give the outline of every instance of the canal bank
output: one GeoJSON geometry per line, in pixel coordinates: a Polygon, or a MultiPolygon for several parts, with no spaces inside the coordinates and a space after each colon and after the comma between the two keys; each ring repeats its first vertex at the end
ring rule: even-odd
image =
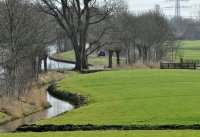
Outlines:
{"type": "MultiPolygon", "coordinates": [[[[45,107],[34,106],[36,107],[34,108],[29,105],[34,105],[36,104],[24,102],[21,100],[18,102],[22,102],[26,105],[22,105],[21,107],[25,107],[31,112],[21,116],[15,118],[12,116],[10,117],[13,117],[4,124],[0,126],[0,132],[8,132],[13,131],[18,127],[24,124],[31,124],[38,120],[54,117],[62,113],[70,110],[73,109],[73,105],[72,105],[69,103],[58,99],[52,96],[48,93],[46,89],[48,88],[49,84],[49,82],[53,81],[57,81],[60,80],[66,76],[61,73],[55,72],[48,72],[40,75],[44,75],[39,77],[38,85],[36,86],[34,86],[39,88],[37,89],[34,88],[34,94],[31,95],[29,96],[34,96],[34,99],[32,100],[36,100],[37,103],[41,98],[46,101],[41,103],[41,104],[45,104],[45,107]],[[37,94],[35,94],[35,93],[39,93],[37,94]],[[49,102],[48,104],[46,103],[49,102]],[[51,106],[50,108],[48,107],[51,106]]],[[[21,108],[17,108],[13,107],[12,109],[17,109],[15,110],[20,111],[22,110],[17,110],[21,108]]],[[[7,107],[9,105],[8,103],[7,107]]]]}
{"type": "MultiPolygon", "coordinates": [[[[47,100],[51,105],[51,107],[47,109],[43,110],[28,116],[12,121],[9,122],[1,126],[0,127],[0,132],[11,132],[16,130],[19,126],[27,124],[32,124],[37,121],[40,120],[54,117],[68,111],[71,111],[74,107],[73,105],[69,103],[56,98],[51,95],[46,91],[45,91],[47,96],[47,100]]],[[[43,88],[45,88],[44,86],[43,88]]]]}
{"type": "MultiPolygon", "coordinates": [[[[46,102],[44,107],[34,108],[33,108],[25,103],[24,104],[31,112],[22,115],[17,117],[13,116],[12,117],[10,113],[9,112],[7,116],[7,112],[5,110],[2,114],[2,118],[3,122],[1,124],[0,128],[0,132],[6,132],[15,131],[16,128],[24,124],[31,124],[36,121],[42,119],[54,117],[64,112],[68,111],[72,109],[73,105],[70,104],[64,101],[62,101],[52,96],[48,93],[44,87],[47,88],[47,86],[43,86],[50,83],[54,81],[57,81],[65,77],[63,76],[66,76],[60,73],[54,72],[52,73],[57,73],[48,75],[46,73],[42,74],[41,73],[42,77],[39,77],[38,85],[41,89],[42,88],[43,92],[39,92],[44,94],[46,95],[36,95],[40,97],[44,96],[44,97],[50,104],[46,104],[46,102]],[[52,108],[48,108],[50,105],[51,104],[52,108]],[[54,112],[55,110],[55,114],[54,112]]],[[[56,70],[61,69],[72,68],[75,66],[72,64],[59,62],[52,60],[50,60],[49,58],[47,59],[48,69],[56,70]]],[[[19,108],[15,107],[11,109],[17,109],[19,108]]],[[[6,103],[3,105],[6,106],[6,103]]],[[[32,104],[30,103],[28,103],[28,104],[32,104]]],[[[37,90],[39,89],[34,89],[37,90]]],[[[19,111],[21,110],[16,110],[19,111]]]]}

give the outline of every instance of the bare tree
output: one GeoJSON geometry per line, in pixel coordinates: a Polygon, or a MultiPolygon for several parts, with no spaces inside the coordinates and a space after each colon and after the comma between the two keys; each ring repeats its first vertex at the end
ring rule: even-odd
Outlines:
{"type": "MultiPolygon", "coordinates": [[[[118,30],[119,36],[116,35],[118,34],[112,34],[115,35],[120,41],[120,45],[119,47],[123,48],[124,52],[124,56],[126,57],[126,63],[128,64],[132,63],[132,59],[134,64],[138,58],[141,62],[158,61],[162,59],[167,56],[169,52],[170,52],[176,48],[175,44],[176,42],[175,36],[170,26],[168,21],[163,14],[158,11],[151,11],[144,13],[143,13],[136,15],[127,11],[125,8],[122,12],[121,12],[115,17],[116,23],[115,25],[117,29],[115,30],[118,30]]],[[[112,47],[108,48],[110,52],[110,57],[112,54],[112,52],[117,51],[115,46],[110,46],[112,47]]]]}
{"type": "MultiPolygon", "coordinates": [[[[40,0],[42,1],[37,0],[39,6],[40,4],[40,9],[44,12],[48,14],[53,16],[64,31],[67,37],[71,40],[74,50],[76,58],[76,62],[75,69],[78,70],[86,69],[88,68],[87,61],[87,51],[86,46],[88,33],[88,29],[93,25],[98,24],[107,19],[112,15],[113,15],[120,1],[121,0],[115,0],[105,1],[100,4],[95,0],[60,0],[62,1],[56,0],[40,0]]],[[[91,44],[95,46],[97,45],[95,44],[91,44]]],[[[99,40],[94,40],[97,41],[99,40]]]]}
{"type": "Polygon", "coordinates": [[[163,14],[158,12],[152,11],[148,11],[150,12],[140,14],[135,20],[137,23],[136,24],[137,32],[134,38],[136,39],[132,41],[134,42],[134,43],[137,47],[139,54],[139,58],[142,58],[143,62],[153,61],[157,61],[160,60],[167,55],[169,47],[170,44],[174,42],[175,38],[175,37],[171,29],[170,28],[169,23],[163,14]]]}
{"type": "Polygon", "coordinates": [[[5,92],[10,95],[17,96],[25,92],[27,88],[31,85],[33,80],[36,78],[38,73],[37,64],[39,61],[38,57],[41,56],[42,51],[45,49],[46,45],[49,40],[48,35],[50,31],[49,30],[48,25],[46,21],[48,21],[45,14],[42,14],[38,12],[30,5],[25,1],[23,0],[5,0],[0,3],[1,6],[0,11],[0,30],[1,28],[0,37],[0,49],[5,53],[1,57],[2,61],[0,64],[4,70],[4,74],[3,79],[4,77],[5,92]]]}
{"type": "Polygon", "coordinates": [[[125,49],[126,57],[125,55],[126,59],[126,63],[129,64],[130,64],[131,60],[130,61],[130,56],[131,48],[133,44],[136,37],[137,33],[136,33],[138,28],[137,27],[139,26],[136,26],[137,20],[137,19],[134,14],[129,13],[127,9],[123,9],[125,10],[119,14],[117,18],[118,26],[120,29],[120,35],[119,39],[120,39],[123,46],[124,51],[125,49]]]}

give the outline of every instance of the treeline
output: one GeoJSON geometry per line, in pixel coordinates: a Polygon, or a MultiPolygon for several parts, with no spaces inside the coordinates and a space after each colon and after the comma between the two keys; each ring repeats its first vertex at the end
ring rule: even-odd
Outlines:
{"type": "Polygon", "coordinates": [[[76,64],[75,69],[77,70],[88,69],[88,56],[94,52],[101,49],[105,49],[109,54],[109,67],[112,67],[112,57],[114,52],[116,52],[117,62],[120,66],[120,55],[126,56],[126,63],[129,64],[134,63],[138,61],[142,62],[157,61],[164,59],[171,52],[173,56],[175,51],[179,49],[176,43],[176,38],[175,34],[171,28],[168,21],[163,13],[159,11],[153,10],[145,13],[137,14],[132,13],[128,12],[128,7],[123,0],[114,0],[102,2],[101,4],[94,0],[86,0],[82,1],[70,0],[64,0],[60,3],[57,1],[52,2],[49,0],[41,0],[38,4],[44,6],[40,6],[40,9],[51,16],[57,21],[58,27],[57,36],[58,46],[60,51],[64,51],[73,48],[76,58],[76,64]],[[64,48],[61,48],[62,43],[65,45],[64,48]]]}
{"type": "MultiPolygon", "coordinates": [[[[139,60],[143,62],[152,61],[158,61],[164,58],[169,52],[173,52],[177,49],[175,36],[173,32],[170,28],[167,20],[163,14],[158,11],[150,11],[146,13],[136,14],[128,13],[126,3],[122,0],[112,0],[99,2],[95,0],[35,0],[31,1],[23,0],[2,0],[0,3],[0,65],[2,72],[0,78],[0,91],[9,95],[18,96],[26,91],[26,90],[37,77],[41,69],[41,61],[47,59],[46,50],[47,45],[56,41],[63,43],[63,39],[65,39],[65,43],[70,43],[75,53],[76,62],[75,66],[75,70],[81,71],[83,69],[88,69],[88,56],[97,50],[104,49],[109,52],[109,67],[112,67],[112,58],[114,51],[116,54],[118,65],[120,65],[120,55],[126,56],[127,64],[135,63],[139,60]]],[[[45,63],[45,70],[47,67],[46,60],[45,63]]]]}
{"type": "Polygon", "coordinates": [[[36,80],[41,68],[41,62],[46,55],[46,47],[47,43],[51,40],[51,28],[50,18],[46,14],[37,11],[35,7],[26,0],[4,0],[0,2],[0,53],[1,51],[0,58],[1,73],[0,78],[0,91],[1,95],[8,94],[6,95],[18,97],[25,92],[31,85],[34,80],[36,80]]]}
{"type": "MultiPolygon", "coordinates": [[[[129,13],[125,8],[125,10],[118,14],[113,19],[115,23],[115,30],[119,30],[116,32],[114,32],[115,37],[114,38],[116,42],[118,39],[118,43],[111,45],[106,46],[105,49],[109,51],[110,62],[109,64],[110,68],[112,66],[111,61],[112,56],[113,52],[116,52],[116,56],[119,60],[119,53],[122,53],[126,58],[126,63],[129,64],[135,63],[138,61],[145,63],[146,62],[156,62],[166,58],[170,54],[168,53],[174,54],[175,51],[179,49],[174,31],[170,28],[169,22],[165,17],[165,15],[158,11],[153,10],[145,13],[137,14],[129,13]]],[[[118,61],[118,66],[120,62],[118,61]]]]}

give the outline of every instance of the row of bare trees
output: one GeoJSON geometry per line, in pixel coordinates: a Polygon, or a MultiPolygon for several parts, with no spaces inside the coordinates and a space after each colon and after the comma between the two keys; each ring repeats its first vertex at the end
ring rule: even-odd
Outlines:
{"type": "Polygon", "coordinates": [[[0,78],[1,87],[0,88],[0,93],[14,96],[18,96],[24,93],[28,87],[32,84],[33,80],[37,79],[37,76],[40,69],[41,64],[41,60],[42,60],[45,54],[46,46],[50,39],[50,33],[51,33],[49,28],[52,28],[49,22],[49,18],[43,13],[38,12],[33,5],[30,5],[27,1],[23,0],[4,0],[0,2],[0,49],[1,53],[0,60],[1,71],[2,71],[0,78]]]}
{"type": "Polygon", "coordinates": [[[57,22],[64,32],[66,37],[70,39],[75,53],[76,61],[75,69],[77,70],[88,69],[87,59],[89,54],[91,54],[94,50],[107,44],[107,42],[105,43],[100,42],[103,37],[105,37],[105,33],[110,29],[109,25],[109,21],[110,17],[115,15],[115,14],[120,8],[121,0],[98,1],[94,0],[36,0],[37,4],[40,10],[52,16],[57,22]]]}
{"type": "Polygon", "coordinates": [[[168,55],[170,51],[178,49],[176,45],[176,39],[174,34],[172,30],[169,25],[168,21],[162,13],[158,11],[150,11],[146,13],[137,14],[129,13],[127,9],[126,3],[122,0],[114,0],[106,1],[99,3],[95,0],[36,0],[37,4],[40,5],[38,9],[52,16],[56,20],[59,27],[61,31],[59,32],[61,38],[68,39],[73,47],[75,53],[76,59],[76,64],[75,69],[77,70],[88,69],[88,65],[87,60],[88,56],[94,52],[95,50],[103,48],[107,50],[109,54],[109,67],[112,67],[112,57],[114,52],[116,52],[117,62],[119,66],[120,63],[120,53],[124,53],[122,55],[126,57],[127,64],[134,63],[140,60],[141,62],[156,61],[161,60],[168,55]]]}
{"type": "MultiPolygon", "coordinates": [[[[89,55],[98,48],[102,47],[108,43],[108,35],[105,35],[111,28],[109,20],[112,15],[113,17],[119,8],[120,10],[120,0],[116,0],[106,1],[99,3],[95,0],[35,0],[30,1],[24,0],[2,0],[0,3],[0,49],[1,55],[0,60],[1,74],[1,93],[5,93],[10,95],[17,96],[25,92],[27,88],[31,85],[32,81],[36,79],[41,68],[41,60],[46,59],[46,47],[48,43],[52,42],[57,38],[61,38],[64,36],[71,41],[76,56],[76,63],[75,70],[88,69],[87,59],[89,55]],[[56,20],[57,24],[53,24],[56,20]],[[100,40],[104,39],[104,41],[100,40]]],[[[44,61],[46,65],[47,67],[46,61],[44,61]]]]}
{"type": "Polygon", "coordinates": [[[112,55],[115,51],[116,53],[117,63],[119,66],[119,53],[125,57],[126,59],[126,64],[137,63],[135,62],[139,61],[143,63],[148,62],[154,62],[159,61],[164,59],[172,53],[172,56],[175,51],[179,49],[178,46],[175,35],[170,27],[169,22],[165,17],[165,15],[160,12],[156,11],[151,11],[144,13],[138,14],[134,14],[129,12],[126,9],[115,16],[112,20],[114,20],[115,24],[115,30],[113,33],[112,38],[119,42],[111,45],[107,45],[105,48],[109,53],[109,67],[112,67],[112,64],[110,64],[112,59],[112,55]]]}
{"type": "Polygon", "coordinates": [[[61,39],[69,40],[75,53],[76,61],[75,70],[88,69],[88,56],[98,49],[102,49],[103,48],[109,51],[109,67],[112,67],[112,58],[113,52],[116,52],[117,62],[120,65],[120,53],[126,57],[127,64],[141,60],[142,62],[151,61],[156,61],[160,60],[168,54],[172,47],[174,48],[175,37],[170,28],[167,20],[163,14],[157,11],[149,11],[149,12],[136,15],[128,12],[126,4],[123,0],[98,1],[94,0],[34,0],[30,1],[24,0],[4,0],[0,2],[0,49],[1,55],[0,60],[0,65],[3,69],[3,76],[0,77],[4,86],[1,91],[5,90],[5,93],[16,95],[22,93],[31,85],[32,81],[36,78],[41,67],[41,60],[46,58],[46,48],[47,44],[56,40],[61,39]]]}

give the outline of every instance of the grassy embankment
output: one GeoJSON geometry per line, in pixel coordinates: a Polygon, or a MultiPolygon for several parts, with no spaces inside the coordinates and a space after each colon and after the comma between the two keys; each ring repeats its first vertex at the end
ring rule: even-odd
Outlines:
{"type": "MultiPolygon", "coordinates": [[[[39,121],[38,124],[54,124],[58,125],[67,124],[95,124],[99,125],[104,124],[108,125],[113,124],[135,124],[142,125],[147,124],[151,125],[168,124],[200,124],[200,113],[199,109],[200,105],[200,71],[186,70],[127,70],[125,71],[121,71],[103,72],[85,75],[74,74],[70,77],[66,78],[59,83],[61,89],[73,92],[78,92],[89,97],[89,101],[88,105],[57,117],[45,120],[39,121]]],[[[25,133],[1,134],[2,137],[10,137],[14,136],[16,137],[26,136],[35,137],[56,136],[87,137],[97,137],[101,136],[108,137],[125,137],[123,136],[132,137],[196,137],[200,136],[199,131],[191,130],[185,130],[145,131],[103,131],[81,132],[56,132],[34,133],[25,133]]]]}
{"type": "Polygon", "coordinates": [[[84,132],[54,132],[36,133],[19,133],[1,134],[0,136],[3,137],[200,137],[200,131],[188,130],[171,131],[167,130],[169,131],[102,131],[84,132]]]}
{"type": "MultiPolygon", "coordinates": [[[[169,70],[156,72],[156,70],[137,70],[135,71],[125,71],[103,72],[95,74],[73,76],[64,80],[59,84],[61,89],[65,89],[72,92],[78,92],[89,97],[89,103],[88,105],[56,118],[41,121],[37,124],[54,124],[58,125],[63,124],[99,124],[97,125],[106,124],[136,124],[140,125],[147,124],[153,125],[166,124],[200,124],[200,113],[199,109],[200,105],[200,87],[198,83],[200,82],[200,71],[182,70],[173,71],[169,70]]],[[[113,136],[118,137],[126,136],[135,137],[154,137],[158,136],[167,137],[196,137],[200,136],[199,131],[189,130],[179,131],[109,131],[87,132],[59,132],[55,133],[51,132],[45,133],[32,133],[6,134],[2,134],[2,137],[13,136],[28,136],[32,137],[47,136],[63,136],[84,137],[84,136],[91,137],[100,136],[109,137],[113,136]]],[[[200,46],[198,45],[199,41],[184,41],[182,52],[184,56],[182,58],[192,59],[196,59],[200,57],[200,46]]]]}
{"type": "Polygon", "coordinates": [[[81,75],[77,75],[66,78],[59,83],[59,88],[67,91],[76,92],[89,97],[89,101],[88,105],[75,110],[66,114],[57,117],[37,122],[42,125],[47,124],[61,125],[68,124],[82,124],[105,125],[160,125],[181,124],[185,125],[194,124],[200,124],[200,118],[200,71],[184,70],[126,70],[128,71],[123,71],[101,72],[93,74],[81,75]]]}
{"type": "Polygon", "coordinates": [[[6,97],[0,98],[0,124],[7,122],[11,120],[23,117],[33,113],[41,110],[49,106],[49,104],[47,101],[46,93],[42,90],[46,90],[40,87],[51,82],[52,81],[58,80],[65,77],[63,76],[65,75],[55,72],[50,72],[48,73],[44,73],[39,76],[39,79],[37,83],[33,83],[33,85],[31,89],[29,89],[28,93],[22,96],[21,96],[19,100],[15,98],[10,97],[6,97]]]}
{"type": "MultiPolygon", "coordinates": [[[[100,68],[104,67],[107,67],[108,65],[108,57],[98,57],[94,55],[90,55],[88,59],[88,63],[96,66],[97,67],[102,67],[100,68]]],[[[66,52],[53,55],[54,58],[66,60],[73,61],[75,61],[75,56],[73,51],[68,51],[70,52],[66,52]]],[[[116,64],[116,59],[117,58],[113,57],[113,65],[116,66],[117,62],[116,64]]],[[[125,61],[125,59],[121,59],[123,60],[120,62],[124,63],[125,61]]]]}
{"type": "MultiPolygon", "coordinates": [[[[200,122],[200,113],[199,109],[200,105],[200,85],[198,84],[200,81],[200,71],[182,70],[163,70],[165,71],[157,70],[127,70],[129,71],[124,71],[102,72],[93,74],[81,75],[74,75],[71,77],[67,78],[60,82],[60,88],[69,90],[72,92],[79,92],[89,97],[89,103],[88,105],[58,117],[41,121],[37,124],[55,124],[57,125],[69,123],[76,124],[120,124],[191,124],[196,124],[200,122]]],[[[55,136],[88,137],[97,137],[101,136],[108,137],[152,137],[196,137],[200,136],[199,131],[189,130],[184,130],[172,131],[168,130],[164,131],[145,131],[103,131],[81,132],[57,132],[35,133],[2,134],[1,137],[24,136],[36,137],[45,136],[55,136]]]]}

